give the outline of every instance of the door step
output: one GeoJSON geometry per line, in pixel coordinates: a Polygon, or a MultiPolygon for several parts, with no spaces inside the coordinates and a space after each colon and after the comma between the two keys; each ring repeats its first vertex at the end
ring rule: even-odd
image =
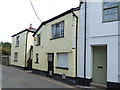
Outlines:
{"type": "Polygon", "coordinates": [[[108,88],[107,87],[107,86],[103,84],[95,83],[91,82],[93,83],[90,83],[91,88],[92,87],[96,87],[104,89],[108,88]]]}

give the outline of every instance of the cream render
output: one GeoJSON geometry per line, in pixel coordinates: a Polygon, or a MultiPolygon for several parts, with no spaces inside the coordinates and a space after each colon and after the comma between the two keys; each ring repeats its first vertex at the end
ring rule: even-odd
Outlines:
{"type": "MultiPolygon", "coordinates": [[[[37,40],[34,40],[33,51],[33,59],[32,68],[38,70],[47,72],[48,70],[48,53],[54,53],[54,74],[58,74],[61,75],[65,74],[67,76],[71,77],[75,77],[76,70],[75,53],[75,42],[76,26],[76,18],[74,17],[72,12],[71,12],[67,14],[59,17],[59,18],[52,20],[49,22],[48,22],[44,25],[42,25],[42,26],[34,36],[34,38],[37,38],[37,35],[41,34],[41,44],[39,45],[37,45],[37,40]],[[64,37],[53,39],[52,38],[52,25],[56,24],[57,23],[61,22],[64,21],[64,37]],[[59,68],[55,68],[58,67],[58,54],[62,54],[60,53],[67,53],[68,55],[68,70],[63,69],[59,68]],[[39,60],[38,62],[40,63],[35,63],[36,61],[36,56],[37,52],[39,55],[39,60]]],[[[79,10],[75,10],[74,12],[79,18],[79,10]]],[[[78,24],[79,26],[79,23],[78,24]]]]}
{"type": "Polygon", "coordinates": [[[12,36],[12,40],[11,55],[11,65],[16,66],[23,67],[21,68],[26,68],[27,66],[27,62],[30,57],[30,51],[31,47],[33,44],[33,36],[32,36],[34,32],[35,31],[29,30],[31,29],[27,29],[25,30],[20,32],[12,36]],[[15,55],[14,55],[17,51],[18,55],[17,61],[13,60],[15,59],[15,55]],[[20,38],[19,42],[19,46],[16,46],[17,41],[17,37],[19,36],[19,40],[20,38]]]}

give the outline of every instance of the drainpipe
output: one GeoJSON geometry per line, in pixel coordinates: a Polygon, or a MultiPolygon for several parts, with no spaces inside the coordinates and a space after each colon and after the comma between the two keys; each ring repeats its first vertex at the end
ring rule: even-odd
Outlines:
{"type": "Polygon", "coordinates": [[[72,10],[73,16],[77,17],[76,18],[76,79],[75,83],[77,84],[77,47],[78,39],[77,41],[78,33],[78,17],[72,10]]]}
{"type": "Polygon", "coordinates": [[[86,0],[85,1],[85,21],[84,26],[85,24],[84,37],[84,86],[86,86],[86,28],[87,30],[86,26],[87,14],[87,4],[86,0]]]}
{"type": "Polygon", "coordinates": [[[27,47],[28,35],[29,32],[27,30],[26,37],[26,42],[25,46],[26,44],[25,51],[25,66],[26,68],[26,64],[27,54],[27,47]]]}

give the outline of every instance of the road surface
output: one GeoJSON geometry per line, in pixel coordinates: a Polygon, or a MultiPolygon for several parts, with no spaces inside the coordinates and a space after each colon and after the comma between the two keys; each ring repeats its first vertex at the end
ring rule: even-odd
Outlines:
{"type": "Polygon", "coordinates": [[[63,83],[50,79],[46,77],[44,77],[37,75],[31,74],[21,70],[10,67],[4,66],[2,66],[2,88],[73,88],[73,87],[63,83]]]}

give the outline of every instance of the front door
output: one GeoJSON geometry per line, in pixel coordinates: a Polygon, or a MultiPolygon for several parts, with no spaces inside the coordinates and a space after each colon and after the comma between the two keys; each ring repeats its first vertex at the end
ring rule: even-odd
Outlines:
{"type": "Polygon", "coordinates": [[[98,46],[95,46],[97,47],[93,47],[93,77],[92,81],[96,83],[106,84],[107,80],[107,47],[101,46],[102,47],[98,46]]]}
{"type": "Polygon", "coordinates": [[[33,46],[31,46],[30,51],[30,56],[27,62],[27,69],[31,70],[32,69],[32,65],[33,55],[33,46]]]}
{"type": "Polygon", "coordinates": [[[54,53],[50,53],[52,54],[48,54],[48,75],[51,76],[53,75],[54,71],[54,53]]]}

